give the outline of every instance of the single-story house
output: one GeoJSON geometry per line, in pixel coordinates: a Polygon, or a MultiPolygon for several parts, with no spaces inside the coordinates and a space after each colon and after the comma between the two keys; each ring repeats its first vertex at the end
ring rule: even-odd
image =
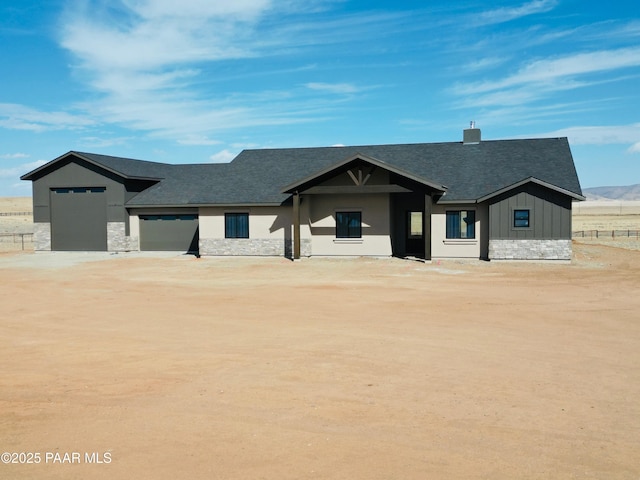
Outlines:
{"type": "Polygon", "coordinates": [[[121,251],[158,250],[192,252],[202,255],[242,255],[283,256],[295,259],[310,256],[391,256],[424,258],[531,259],[571,259],[571,213],[573,200],[584,200],[567,138],[482,141],[479,128],[464,129],[462,142],[245,150],[228,164],[168,164],[71,151],[20,177],[33,182],[34,242],[36,251],[121,251]]]}

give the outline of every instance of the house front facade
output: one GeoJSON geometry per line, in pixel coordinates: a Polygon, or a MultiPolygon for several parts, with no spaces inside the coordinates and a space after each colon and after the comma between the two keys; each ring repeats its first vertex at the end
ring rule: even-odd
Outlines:
{"type": "Polygon", "coordinates": [[[462,142],[341,147],[244,150],[229,164],[167,164],[71,151],[21,177],[33,182],[34,222],[34,244],[37,251],[135,251],[160,250],[191,252],[206,256],[257,255],[296,258],[312,256],[390,256],[423,258],[532,259],[569,260],[571,256],[571,202],[583,199],[567,138],[481,141],[479,129],[465,129],[462,142]]]}

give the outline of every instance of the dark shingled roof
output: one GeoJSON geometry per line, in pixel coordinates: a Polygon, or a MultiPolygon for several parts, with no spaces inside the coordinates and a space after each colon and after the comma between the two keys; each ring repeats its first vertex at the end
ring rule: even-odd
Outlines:
{"type": "Polygon", "coordinates": [[[111,170],[120,174],[127,178],[140,178],[159,179],[166,178],[171,170],[171,165],[163,163],[104,155],[80,152],[69,152],[76,154],[82,158],[88,159],[96,163],[104,166],[111,170]]]}
{"type": "MultiPolygon", "coordinates": [[[[333,147],[244,150],[230,164],[201,164],[173,165],[85,153],[77,154],[129,178],[163,179],[160,182],[140,193],[128,202],[128,206],[231,205],[270,204],[279,205],[291,196],[283,191],[284,187],[323,171],[345,160],[358,155],[365,156],[433,184],[447,186],[446,193],[440,201],[474,201],[531,178],[566,192],[577,199],[583,197],[568,142],[566,138],[483,141],[477,144],[465,144],[461,142],[333,147]]],[[[38,169],[22,177],[32,176],[38,169]]]]}
{"type": "Polygon", "coordinates": [[[56,163],[74,156],[88,161],[101,166],[127,179],[146,179],[159,180],[166,177],[171,165],[155,162],[120,157],[73,151],[71,151],[37,168],[21,177],[22,180],[34,180],[47,171],[56,163]]]}

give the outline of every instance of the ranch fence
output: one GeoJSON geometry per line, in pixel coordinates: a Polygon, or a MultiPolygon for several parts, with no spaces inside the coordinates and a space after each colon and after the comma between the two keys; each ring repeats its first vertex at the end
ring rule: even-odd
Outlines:
{"type": "Polygon", "coordinates": [[[618,238],[640,238],[640,230],[632,230],[629,229],[625,230],[586,230],[576,231],[572,232],[572,238],[587,238],[592,239],[605,238],[609,238],[613,239],[618,238]]]}
{"type": "Polygon", "coordinates": [[[12,250],[19,250],[17,249],[25,250],[26,248],[31,249],[33,245],[33,233],[4,233],[0,235],[0,244],[12,250]]]}

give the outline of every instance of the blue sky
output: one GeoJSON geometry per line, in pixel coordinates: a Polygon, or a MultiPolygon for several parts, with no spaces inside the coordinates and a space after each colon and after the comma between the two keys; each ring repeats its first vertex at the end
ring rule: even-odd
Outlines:
{"type": "Polygon", "coordinates": [[[459,141],[472,119],[482,131],[483,140],[568,136],[583,187],[640,184],[640,15],[635,1],[551,0],[489,2],[474,1],[224,0],[70,0],[17,0],[0,5],[0,196],[30,195],[30,182],[21,182],[18,176],[72,149],[170,163],[228,162],[244,148],[257,148],[459,141]]]}

